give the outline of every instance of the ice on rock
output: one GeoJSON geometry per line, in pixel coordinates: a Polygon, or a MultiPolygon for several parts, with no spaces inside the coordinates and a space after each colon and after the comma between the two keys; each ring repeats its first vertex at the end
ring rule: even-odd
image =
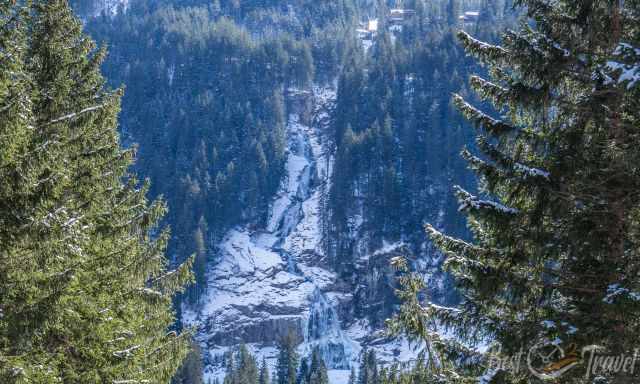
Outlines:
{"type": "Polygon", "coordinates": [[[231,230],[220,246],[226,256],[221,263],[217,266],[218,271],[232,275],[241,275],[245,273],[249,273],[264,272],[272,268],[276,268],[282,265],[283,261],[279,254],[262,247],[253,240],[249,232],[242,230],[231,230]]]}
{"type": "MultiPolygon", "coordinates": [[[[218,245],[217,258],[208,266],[206,294],[196,306],[183,308],[182,322],[198,327],[197,339],[204,350],[205,380],[223,379],[225,370],[221,363],[223,354],[242,342],[246,343],[260,362],[264,356],[273,373],[277,356],[275,345],[280,337],[293,330],[301,342],[297,351],[307,358],[315,347],[319,348],[328,367],[331,384],[347,383],[351,367],[355,367],[364,344],[376,349],[383,362],[412,361],[418,354],[405,340],[390,340],[383,336],[372,336],[373,331],[366,320],[361,319],[347,325],[340,317],[341,309],[354,298],[350,292],[338,289],[338,277],[327,265],[322,248],[321,206],[330,188],[333,159],[324,139],[329,133],[330,112],[336,96],[334,89],[315,86],[310,93],[289,91],[291,95],[310,97],[313,105],[311,124],[305,124],[297,113],[289,114],[287,128],[287,155],[284,178],[270,208],[270,213],[265,228],[241,227],[229,231],[218,245]]],[[[385,242],[379,252],[392,252],[404,244],[385,242]]],[[[354,224],[359,226],[363,218],[359,217],[354,224]]]]}
{"type": "Polygon", "coordinates": [[[285,168],[286,175],[272,204],[266,228],[259,231],[252,228],[237,228],[228,232],[219,245],[217,262],[209,266],[207,291],[200,303],[193,308],[184,308],[183,321],[190,325],[196,325],[199,330],[197,338],[207,353],[205,360],[205,377],[220,378],[223,373],[216,357],[241,341],[248,343],[260,360],[263,355],[270,355],[269,359],[275,359],[275,354],[269,353],[278,337],[284,335],[290,327],[295,329],[303,342],[298,349],[303,355],[309,354],[314,347],[320,348],[330,368],[348,369],[359,347],[343,332],[336,306],[344,292],[327,292],[337,279],[336,274],[325,268],[319,250],[321,241],[320,218],[321,185],[327,186],[332,161],[322,143],[320,130],[328,124],[327,105],[335,100],[335,91],[325,88],[315,87],[312,93],[315,103],[313,124],[305,125],[297,114],[290,114],[287,126],[288,151],[285,168]]]}

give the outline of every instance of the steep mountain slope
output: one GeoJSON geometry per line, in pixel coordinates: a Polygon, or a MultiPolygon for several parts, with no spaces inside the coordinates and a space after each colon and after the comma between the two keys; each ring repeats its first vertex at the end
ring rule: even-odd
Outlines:
{"type": "Polygon", "coordinates": [[[291,331],[300,344],[297,350],[305,357],[318,346],[337,384],[344,382],[365,348],[374,348],[384,363],[412,361],[416,354],[404,340],[390,340],[383,335],[384,321],[397,310],[396,273],[389,264],[391,257],[404,254],[427,280],[433,300],[447,304],[456,300],[441,269],[442,255],[434,251],[421,230],[425,221],[464,236],[465,226],[454,218],[457,205],[447,185],[470,184],[457,151],[465,144],[471,144],[471,131],[449,104],[451,91],[466,92],[464,80],[471,67],[454,40],[446,13],[447,0],[429,5],[418,0],[401,20],[385,7],[359,8],[351,1],[315,4],[306,0],[245,2],[219,1],[205,6],[169,0],[132,0],[126,11],[107,18],[87,16],[87,27],[98,39],[109,42],[112,54],[104,67],[113,85],[127,85],[120,127],[126,144],[139,143],[138,172],[153,179],[152,195],[165,195],[171,210],[167,220],[174,230],[169,249],[176,263],[195,252],[197,282],[179,304],[183,324],[196,327],[207,378],[219,378],[224,374],[223,353],[244,342],[273,366],[277,341],[291,331]],[[369,30],[368,18],[378,18],[375,30],[369,30]]]}
{"type": "MultiPolygon", "coordinates": [[[[222,347],[235,345],[240,342],[272,345],[289,332],[294,332],[297,338],[306,342],[318,342],[315,336],[322,333],[327,343],[322,347],[331,348],[330,344],[338,344],[342,334],[334,308],[335,302],[330,303],[326,292],[335,282],[336,276],[322,264],[320,253],[320,185],[327,183],[326,172],[322,172],[330,161],[321,141],[321,130],[326,121],[322,119],[326,112],[320,112],[330,104],[333,92],[327,89],[315,88],[312,93],[290,90],[291,98],[301,98],[304,105],[309,97],[314,108],[309,121],[300,121],[304,111],[291,111],[287,125],[287,147],[286,172],[279,190],[272,203],[266,225],[262,228],[251,225],[230,230],[219,245],[219,259],[208,267],[207,293],[194,308],[183,312],[186,324],[197,324],[201,331],[199,338],[209,353],[205,361],[214,360],[222,347]],[[336,331],[334,335],[325,335],[328,330],[336,331]]],[[[343,360],[345,354],[351,354],[339,343],[338,360],[343,360]]],[[[215,366],[207,365],[207,372],[216,372],[215,366]]],[[[223,367],[218,367],[218,375],[224,372],[223,367]]],[[[332,298],[337,300],[341,293],[332,298]]]]}
{"type": "MultiPolygon", "coordinates": [[[[258,357],[265,357],[273,366],[275,362],[274,345],[290,331],[301,343],[298,349],[301,356],[308,356],[314,347],[319,347],[327,365],[333,369],[347,372],[333,372],[334,377],[347,377],[348,370],[357,360],[363,343],[371,330],[366,327],[366,320],[355,321],[352,314],[353,298],[350,285],[339,279],[324,256],[322,246],[322,202],[326,200],[330,182],[329,176],[334,163],[327,144],[329,115],[335,99],[335,91],[330,88],[313,87],[311,91],[289,90],[289,104],[293,106],[287,124],[287,151],[286,172],[278,192],[272,201],[269,218],[265,226],[248,225],[229,230],[219,245],[219,258],[208,266],[207,294],[200,299],[199,303],[186,309],[183,314],[183,321],[198,328],[198,339],[205,352],[205,373],[208,378],[220,378],[224,375],[223,354],[238,343],[249,343],[258,357]]],[[[380,346],[380,356],[388,361],[401,352],[393,341],[380,346]]]]}

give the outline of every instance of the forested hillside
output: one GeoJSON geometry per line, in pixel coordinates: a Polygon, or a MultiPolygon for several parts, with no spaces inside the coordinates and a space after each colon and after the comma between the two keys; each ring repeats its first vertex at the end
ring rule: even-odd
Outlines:
{"type": "Polygon", "coordinates": [[[163,200],[148,200],[149,183],[140,181],[130,169],[135,156],[133,150],[122,149],[117,128],[122,90],[107,87],[99,69],[106,55],[82,30],[82,25],[65,1],[0,2],[0,220],[0,383],[80,383],[169,382],[188,352],[190,333],[176,330],[172,299],[191,279],[191,259],[175,269],[169,268],[165,252],[170,232],[158,223],[167,210],[163,200]]]}
{"type": "MultiPolygon", "coordinates": [[[[124,143],[137,146],[137,170],[153,180],[151,195],[166,197],[170,210],[164,221],[174,229],[168,248],[173,261],[178,263],[194,252],[196,283],[177,305],[187,312],[183,321],[200,329],[198,338],[208,378],[214,378],[225,365],[222,353],[235,344],[249,343],[259,357],[274,362],[270,349],[292,331],[304,358],[316,347],[331,370],[357,366],[361,348],[376,340],[374,333],[384,328],[384,322],[400,305],[393,288],[397,283],[388,259],[398,253],[411,257],[413,267],[430,281],[434,301],[453,304],[458,300],[447,276],[440,271],[442,259],[423,235],[422,223],[435,222],[443,229],[466,237],[465,223],[456,216],[457,202],[450,192],[453,183],[475,188],[458,153],[464,145],[474,146],[471,128],[451,104],[451,92],[467,93],[466,77],[479,69],[456,42],[455,29],[464,28],[493,40],[501,26],[514,22],[516,13],[510,3],[473,1],[404,2],[332,1],[189,1],[135,0],[127,2],[100,2],[76,4],[92,36],[108,45],[110,54],[103,68],[111,84],[126,86],[120,122],[124,143]],[[287,289],[279,287],[285,277],[273,278],[273,267],[286,273],[287,289]],[[246,290],[264,292],[255,296],[240,294],[246,290]],[[225,281],[232,273],[240,282],[225,281]],[[273,303],[272,294],[283,298],[273,303]]],[[[381,359],[394,362],[407,346],[383,343],[381,359]]]]}
{"type": "MultiPolygon", "coordinates": [[[[203,283],[206,259],[215,257],[214,248],[222,233],[231,226],[246,222],[264,224],[268,207],[283,174],[285,143],[285,91],[292,87],[306,88],[316,78],[328,81],[339,65],[340,53],[349,42],[333,34],[334,29],[344,34],[338,26],[348,22],[353,10],[328,4],[321,9],[304,3],[295,4],[296,17],[282,18],[282,3],[234,7],[230,4],[184,7],[182,2],[164,4],[152,1],[132,2],[125,14],[89,20],[88,28],[97,39],[109,43],[110,55],[104,69],[112,84],[127,84],[120,129],[127,143],[139,145],[138,168],[151,178],[164,181],[154,184],[151,193],[164,196],[173,203],[167,221],[175,229],[169,251],[178,259],[197,252],[196,270],[198,282],[203,283]],[[324,21],[310,28],[315,19],[324,21]]],[[[190,297],[197,300],[197,288],[190,297]]]]}
{"type": "Polygon", "coordinates": [[[640,171],[640,1],[603,0],[0,0],[0,382],[11,384],[146,384],[293,384],[524,383],[611,384],[638,382],[640,295],[640,171]]]}

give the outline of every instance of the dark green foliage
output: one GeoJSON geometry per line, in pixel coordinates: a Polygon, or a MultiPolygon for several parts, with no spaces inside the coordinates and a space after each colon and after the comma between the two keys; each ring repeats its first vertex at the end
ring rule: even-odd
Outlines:
{"type": "MultiPolygon", "coordinates": [[[[499,113],[482,112],[483,107],[473,106],[462,97],[455,97],[456,106],[478,127],[477,142],[481,157],[464,150],[463,156],[478,175],[482,197],[458,189],[458,197],[475,240],[472,244],[444,234],[432,226],[426,226],[430,237],[448,257],[445,265],[455,276],[463,298],[460,311],[430,305],[424,309],[414,299],[401,316],[400,325],[429,342],[436,340],[425,336],[431,329],[421,325],[436,321],[454,330],[459,338],[468,343],[491,340],[505,358],[545,340],[559,340],[563,346],[576,345],[579,351],[587,345],[599,345],[607,355],[632,354],[639,341],[637,331],[640,306],[634,298],[638,289],[637,227],[640,179],[636,167],[638,156],[639,84],[629,80],[640,64],[640,35],[637,2],[603,1],[529,1],[516,2],[525,6],[531,23],[504,34],[501,46],[484,43],[461,31],[458,37],[467,50],[490,68],[491,80],[472,76],[471,85],[483,99],[489,101],[499,113]],[[619,64],[624,62],[627,70],[625,78],[619,64]]],[[[452,359],[445,355],[437,364],[440,372],[461,381],[475,381],[483,370],[477,359],[452,359]]],[[[524,372],[498,372],[492,382],[535,382],[524,372]]],[[[637,382],[639,373],[604,372],[600,380],[611,382],[637,382]]],[[[587,383],[583,369],[574,369],[562,377],[562,383],[587,383]]],[[[435,346],[445,354],[455,352],[470,356],[463,346],[436,342],[435,346]]],[[[404,291],[416,295],[414,288],[404,291]]]]}
{"type": "MultiPolygon", "coordinates": [[[[328,205],[329,213],[327,251],[336,269],[348,278],[353,278],[356,256],[380,249],[384,240],[388,242],[405,241],[411,253],[432,257],[438,253],[425,242],[422,226],[425,221],[436,221],[455,234],[466,235],[466,229],[462,220],[444,220],[456,217],[457,203],[450,195],[449,182],[454,182],[473,188],[473,182],[465,170],[465,162],[458,157],[459,148],[472,142],[473,133],[450,101],[452,91],[467,94],[463,80],[474,66],[457,43],[443,12],[451,2],[438,2],[436,7],[423,4],[412,18],[405,23],[401,32],[380,31],[368,56],[356,50],[348,54],[338,82],[338,94],[334,113],[333,138],[336,145],[336,158],[328,205]],[[354,226],[354,216],[362,220],[360,227],[354,226]]],[[[390,290],[376,290],[385,293],[385,297],[373,292],[357,292],[363,301],[380,304],[379,308],[357,307],[360,312],[375,314],[371,320],[375,325],[392,314],[397,301],[390,290]]],[[[452,302],[456,297],[450,289],[449,294],[442,294],[437,301],[452,302]]],[[[366,286],[393,284],[393,276],[389,281],[367,282],[366,286]]],[[[368,268],[380,270],[376,260],[371,259],[368,268]]],[[[388,280],[390,274],[375,274],[388,280]]],[[[451,15],[463,11],[451,9],[451,15]]]]}
{"type": "Polygon", "coordinates": [[[380,376],[380,384],[409,384],[413,383],[432,384],[444,382],[438,378],[433,376],[432,372],[425,363],[425,359],[422,354],[412,365],[411,369],[402,369],[396,364],[395,364],[388,368],[381,369],[380,376]]]}
{"type": "Polygon", "coordinates": [[[202,352],[198,343],[192,342],[191,345],[191,350],[183,362],[182,365],[172,380],[172,384],[204,384],[203,376],[202,352]]]}
{"type": "Polygon", "coordinates": [[[318,348],[315,348],[312,352],[311,360],[311,364],[308,376],[307,383],[310,384],[329,384],[328,376],[327,372],[327,368],[318,348]]]}
{"type": "Polygon", "coordinates": [[[294,336],[286,336],[279,345],[279,353],[273,377],[269,378],[269,369],[264,358],[258,371],[254,358],[243,344],[236,353],[229,353],[225,356],[227,369],[224,384],[267,384],[280,382],[298,384],[329,384],[326,366],[317,348],[313,350],[311,358],[311,365],[307,364],[307,359],[303,358],[298,367],[298,358],[295,349],[296,344],[294,336]]]}
{"type": "Polygon", "coordinates": [[[188,299],[193,302],[198,300],[204,288],[206,265],[215,259],[215,245],[228,228],[243,222],[264,224],[271,199],[281,181],[285,156],[286,90],[290,87],[307,87],[316,79],[332,80],[340,64],[346,33],[345,22],[353,17],[351,2],[327,2],[321,6],[306,0],[291,1],[299,17],[289,18],[281,16],[288,6],[281,1],[220,1],[217,6],[208,1],[139,1],[132,2],[126,14],[110,18],[90,18],[87,27],[96,39],[108,41],[112,49],[104,68],[113,85],[126,84],[128,91],[123,99],[122,132],[126,144],[138,143],[139,147],[137,170],[155,181],[150,192],[152,196],[164,196],[172,208],[165,220],[175,230],[169,244],[170,255],[196,254],[194,270],[197,282],[188,292],[188,299]]]}
{"type": "Polygon", "coordinates": [[[269,384],[270,382],[270,377],[268,367],[265,359],[263,358],[260,368],[258,383],[259,384],[269,384]]]}
{"type": "Polygon", "coordinates": [[[294,334],[290,332],[279,341],[279,352],[276,366],[277,380],[277,384],[296,384],[298,365],[298,357],[296,349],[298,343],[294,334]]]}
{"type": "Polygon", "coordinates": [[[2,1],[0,5],[2,57],[0,61],[0,170],[2,182],[0,189],[0,369],[1,383],[99,383],[129,380],[168,383],[188,351],[188,333],[168,332],[174,321],[171,299],[190,279],[190,260],[171,271],[163,253],[170,235],[157,224],[167,209],[162,201],[148,202],[148,183],[140,184],[128,170],[132,163],[134,151],[121,149],[116,127],[122,92],[108,90],[99,71],[106,50],[96,50],[94,42],[82,33],[80,21],[75,18],[65,0],[22,2],[2,1]]]}
{"type": "Polygon", "coordinates": [[[325,363],[318,348],[314,348],[310,358],[311,363],[309,364],[307,358],[303,358],[300,363],[300,365],[297,370],[297,375],[296,384],[329,384],[328,377],[327,368],[325,363]]]}
{"type": "MultiPolygon", "coordinates": [[[[225,19],[214,21],[206,8],[180,9],[163,8],[148,16],[149,21],[138,27],[134,14],[125,20],[132,25],[120,25],[116,22],[108,34],[112,44],[120,48],[113,53],[114,57],[128,57],[129,64],[124,65],[114,59],[106,64],[111,81],[137,85],[124,98],[125,110],[122,120],[126,135],[140,144],[139,169],[155,180],[165,180],[152,190],[153,195],[163,194],[174,208],[166,220],[177,230],[170,245],[171,253],[197,252],[196,276],[199,283],[204,282],[204,266],[213,253],[212,248],[218,233],[242,220],[264,221],[270,197],[279,185],[284,157],[284,135],[285,113],[282,95],[279,90],[284,84],[286,74],[295,70],[289,68],[289,55],[279,40],[255,44],[250,40],[245,30],[225,19]],[[138,45],[130,44],[132,32],[150,43],[142,51],[138,45]]],[[[197,300],[203,286],[198,284],[189,297],[197,300]]]]}
{"type": "Polygon", "coordinates": [[[308,360],[307,358],[303,358],[300,363],[300,368],[299,366],[298,373],[296,383],[299,384],[306,384],[309,382],[309,378],[310,374],[308,360]]]}
{"type": "Polygon", "coordinates": [[[258,384],[259,379],[263,378],[262,374],[258,370],[257,364],[254,357],[252,355],[248,350],[245,345],[241,345],[235,355],[230,355],[227,361],[227,372],[223,384],[258,384]]]}
{"type": "Polygon", "coordinates": [[[361,358],[357,381],[358,384],[380,384],[380,378],[378,368],[378,364],[374,350],[368,350],[364,349],[362,353],[361,358]]]}

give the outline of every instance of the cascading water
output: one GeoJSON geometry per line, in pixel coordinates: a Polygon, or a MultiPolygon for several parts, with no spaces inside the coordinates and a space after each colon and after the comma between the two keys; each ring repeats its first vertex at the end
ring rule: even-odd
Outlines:
{"type": "MultiPolygon", "coordinates": [[[[313,156],[307,135],[299,130],[299,124],[289,124],[287,133],[289,154],[287,159],[286,192],[279,200],[285,200],[289,205],[272,221],[276,226],[277,241],[273,244],[273,250],[280,254],[287,263],[287,268],[290,273],[301,275],[300,271],[296,266],[295,257],[289,252],[282,248],[287,238],[294,230],[304,217],[303,202],[310,198],[311,190],[312,173],[315,169],[313,156]]],[[[284,203],[280,201],[275,201],[274,207],[284,203]]],[[[290,117],[297,121],[297,118],[290,117]]]]}
{"type": "Polygon", "coordinates": [[[241,342],[253,344],[257,354],[274,363],[273,346],[284,333],[294,330],[303,342],[298,349],[301,354],[307,356],[318,347],[329,369],[348,369],[353,356],[357,356],[358,347],[341,329],[335,298],[344,293],[334,291],[330,299],[327,295],[337,277],[322,262],[320,212],[321,204],[328,180],[320,180],[329,176],[331,160],[321,142],[318,122],[326,120],[328,105],[336,93],[331,90],[316,88],[309,96],[318,97],[312,125],[301,122],[301,113],[290,113],[287,128],[287,142],[288,150],[284,177],[279,190],[272,204],[266,227],[260,231],[251,226],[239,227],[229,231],[219,245],[219,259],[209,268],[207,292],[198,308],[184,308],[183,321],[189,325],[199,325],[198,339],[207,355],[205,359],[205,377],[221,379],[224,375],[224,368],[216,363],[228,348],[241,342]]]}
{"type": "Polygon", "coordinates": [[[325,294],[321,290],[316,289],[311,298],[311,306],[309,316],[306,325],[305,341],[307,353],[316,348],[318,348],[325,362],[330,368],[337,369],[349,369],[352,356],[356,347],[354,343],[346,337],[342,330],[338,316],[336,311],[334,305],[330,303],[325,294]]]}
{"type": "MultiPolygon", "coordinates": [[[[353,350],[353,342],[344,335],[335,306],[330,302],[322,291],[315,283],[312,278],[307,277],[313,283],[315,288],[309,300],[311,304],[308,317],[305,323],[304,342],[304,354],[309,354],[314,348],[318,348],[327,366],[336,369],[349,369],[353,350]]],[[[317,171],[316,164],[318,160],[313,152],[309,134],[298,129],[306,126],[297,124],[297,120],[289,126],[295,129],[288,134],[289,138],[290,161],[301,161],[297,158],[302,158],[306,164],[304,168],[298,175],[297,186],[293,203],[289,206],[283,218],[278,245],[282,245],[304,218],[303,202],[309,200],[315,191],[312,182],[317,171]]],[[[281,250],[287,258],[290,272],[294,273],[299,271],[296,267],[295,257],[289,252],[281,250]]],[[[293,192],[291,181],[289,179],[290,191],[293,192]]]]}

